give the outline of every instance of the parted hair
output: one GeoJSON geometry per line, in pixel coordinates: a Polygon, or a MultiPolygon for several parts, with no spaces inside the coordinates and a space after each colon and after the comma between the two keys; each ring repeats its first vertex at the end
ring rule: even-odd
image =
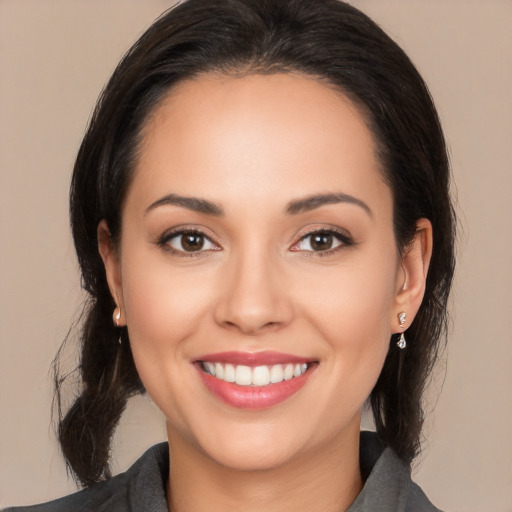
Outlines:
{"type": "Polygon", "coordinates": [[[380,27],[356,8],[337,0],[187,0],[162,15],[126,53],[101,94],[80,147],[73,172],[70,194],[71,227],[81,272],[82,286],[88,295],[79,332],[80,359],[77,371],[80,381],[76,397],[67,410],[62,407],[62,382],[58,355],[54,364],[59,421],[57,429],[62,452],[77,481],[84,487],[109,477],[112,437],[129,397],[145,391],[135,368],[126,327],[118,330],[111,321],[115,304],[108,287],[103,263],[98,251],[97,226],[105,218],[115,245],[119,241],[123,201],[135,170],[142,133],[150,115],[175,84],[208,72],[237,76],[255,74],[300,73],[322,81],[350,98],[364,117],[375,141],[384,177],[392,192],[394,203],[394,229],[398,250],[405,251],[414,236],[418,219],[427,217],[433,225],[433,253],[427,278],[425,295],[417,316],[407,331],[407,350],[396,349],[394,335],[380,376],[369,398],[379,439],[409,464],[419,452],[424,413],[422,397],[440,349],[446,337],[448,299],[454,268],[455,219],[449,193],[450,175],[446,147],[438,116],[426,85],[405,53],[380,27]]]}

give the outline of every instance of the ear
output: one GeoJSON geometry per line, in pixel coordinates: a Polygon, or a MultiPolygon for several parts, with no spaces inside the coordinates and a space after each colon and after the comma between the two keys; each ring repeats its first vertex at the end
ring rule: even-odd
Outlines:
{"type": "Polygon", "coordinates": [[[121,267],[118,252],[113,243],[109,228],[104,218],[98,225],[97,231],[98,249],[105,267],[106,276],[110,292],[116,304],[120,310],[120,318],[117,325],[121,326],[126,325],[125,312],[122,290],[121,267]]]}
{"type": "Polygon", "coordinates": [[[416,223],[416,232],[412,241],[404,250],[401,263],[401,271],[397,272],[397,277],[395,301],[391,323],[393,333],[401,332],[409,327],[416,315],[420,307],[425,292],[427,275],[432,254],[433,238],[433,234],[431,222],[427,219],[423,218],[416,223]],[[402,312],[406,312],[406,322],[401,329],[398,315],[402,312]]]}

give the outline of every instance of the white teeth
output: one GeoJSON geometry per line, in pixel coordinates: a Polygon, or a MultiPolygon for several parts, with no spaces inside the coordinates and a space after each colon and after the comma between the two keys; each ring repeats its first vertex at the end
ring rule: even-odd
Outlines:
{"type": "Polygon", "coordinates": [[[243,385],[247,386],[252,384],[252,372],[250,367],[241,365],[237,365],[235,372],[235,382],[239,385],[243,385]]]}
{"type": "Polygon", "coordinates": [[[273,383],[278,383],[282,381],[284,377],[282,365],[273,365],[270,371],[270,382],[273,383]]]}
{"type": "Polygon", "coordinates": [[[215,363],[215,376],[219,379],[223,380],[224,378],[224,369],[223,365],[219,363],[215,363]]]}
{"type": "Polygon", "coordinates": [[[253,369],[252,374],[252,383],[256,386],[264,386],[270,384],[270,370],[265,366],[258,366],[253,369]]]}
{"type": "Polygon", "coordinates": [[[252,367],[241,365],[226,364],[218,362],[203,362],[202,365],[203,370],[216,378],[242,386],[251,386],[260,387],[298,377],[305,373],[308,368],[308,364],[304,363],[300,364],[278,364],[270,366],[260,366],[252,367]]]}
{"type": "Polygon", "coordinates": [[[284,380],[290,380],[294,375],[294,365],[292,364],[287,364],[285,368],[284,369],[284,380]]]}
{"type": "Polygon", "coordinates": [[[207,372],[208,373],[213,376],[216,376],[215,369],[215,365],[212,363],[208,362],[204,363],[204,364],[206,368],[205,368],[207,372]]]}
{"type": "Polygon", "coordinates": [[[224,370],[224,380],[227,382],[235,382],[236,379],[235,368],[232,364],[226,364],[224,370]]]}

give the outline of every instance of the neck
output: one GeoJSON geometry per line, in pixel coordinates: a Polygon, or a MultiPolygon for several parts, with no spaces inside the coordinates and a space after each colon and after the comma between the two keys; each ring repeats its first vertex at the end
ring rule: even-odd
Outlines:
{"type": "Polygon", "coordinates": [[[312,453],[305,453],[278,467],[264,470],[252,471],[242,471],[220,465],[169,429],[170,461],[170,472],[167,489],[170,512],[197,512],[207,510],[214,512],[226,512],[230,510],[244,510],[244,512],[281,512],[285,510],[302,510],[328,512],[344,512],[350,507],[363,486],[359,465],[359,431],[343,438],[334,440],[324,447],[319,447],[312,453]]]}

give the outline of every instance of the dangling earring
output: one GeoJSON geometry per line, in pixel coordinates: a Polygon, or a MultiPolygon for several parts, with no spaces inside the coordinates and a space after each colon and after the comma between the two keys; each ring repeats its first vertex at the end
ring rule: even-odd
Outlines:
{"type": "Polygon", "coordinates": [[[113,313],[113,321],[116,327],[120,327],[119,322],[120,322],[121,314],[120,308],[117,305],[113,313]]]}
{"type": "MultiPolygon", "coordinates": [[[[407,345],[403,331],[400,335],[399,339],[396,344],[401,350],[405,349],[407,345]]],[[[404,329],[404,326],[406,318],[406,312],[400,312],[398,315],[399,325],[400,323],[400,328],[404,329]]]]}
{"type": "MultiPolygon", "coordinates": [[[[121,326],[119,325],[121,316],[121,311],[119,307],[117,305],[113,313],[113,320],[116,327],[120,328],[121,326]]],[[[122,341],[121,332],[118,339],[118,343],[122,345],[122,341]]]]}

